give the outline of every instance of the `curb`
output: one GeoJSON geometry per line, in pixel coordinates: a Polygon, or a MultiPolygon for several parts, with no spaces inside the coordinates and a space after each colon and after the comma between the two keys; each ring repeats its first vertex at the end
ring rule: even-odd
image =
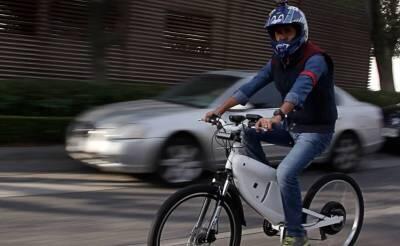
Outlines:
{"type": "Polygon", "coordinates": [[[83,164],[69,157],[65,150],[63,145],[54,145],[52,146],[22,147],[0,147],[0,172],[4,173],[5,172],[84,172],[93,171],[94,169],[83,164]]]}
{"type": "Polygon", "coordinates": [[[51,160],[64,159],[69,158],[67,154],[64,149],[64,145],[53,145],[51,146],[45,146],[23,147],[0,147],[0,161],[9,160],[30,160],[34,159],[47,160],[51,160]]]}

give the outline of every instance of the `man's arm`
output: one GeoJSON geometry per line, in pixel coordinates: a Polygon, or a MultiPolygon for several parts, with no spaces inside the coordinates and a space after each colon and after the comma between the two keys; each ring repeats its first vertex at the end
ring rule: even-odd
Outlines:
{"type": "Polygon", "coordinates": [[[203,119],[207,121],[214,115],[221,115],[228,110],[233,107],[239,104],[245,105],[248,101],[251,96],[266,85],[272,81],[271,70],[271,61],[264,66],[252,80],[242,86],[230,97],[226,100],[223,104],[213,111],[207,113],[203,119]]]}
{"type": "Polygon", "coordinates": [[[235,97],[231,96],[220,106],[214,111],[215,113],[216,114],[220,116],[221,115],[232,107],[233,107],[239,104],[238,100],[235,97]]]}
{"type": "Polygon", "coordinates": [[[252,80],[247,83],[243,85],[235,92],[233,96],[239,104],[244,105],[248,102],[252,95],[253,95],[259,90],[271,82],[272,82],[272,65],[270,60],[258,73],[252,80]]]}
{"type": "MultiPolygon", "coordinates": [[[[291,89],[284,99],[284,101],[292,104],[296,107],[302,108],[306,99],[308,95],[317,84],[321,76],[328,73],[328,67],[324,57],[321,55],[314,55],[306,62],[304,70],[300,74],[293,85],[291,89]]],[[[292,111],[293,109],[286,111],[286,109],[290,109],[289,106],[285,106],[285,108],[280,108],[286,114],[292,111]]]]}
{"type": "MultiPolygon", "coordinates": [[[[280,108],[283,115],[290,113],[296,107],[302,108],[305,101],[308,95],[317,83],[321,76],[328,72],[328,68],[325,59],[322,55],[315,55],[310,58],[305,64],[305,68],[300,74],[289,92],[285,98],[283,103],[280,108]]],[[[282,119],[282,116],[278,114],[271,119],[263,118],[258,121],[256,125],[256,129],[263,128],[272,129],[272,125],[279,124],[282,119]]]]}
{"type": "Polygon", "coordinates": [[[285,102],[281,105],[280,109],[282,112],[282,113],[286,115],[287,114],[292,111],[295,107],[296,106],[292,103],[287,101],[283,101],[285,102]]]}

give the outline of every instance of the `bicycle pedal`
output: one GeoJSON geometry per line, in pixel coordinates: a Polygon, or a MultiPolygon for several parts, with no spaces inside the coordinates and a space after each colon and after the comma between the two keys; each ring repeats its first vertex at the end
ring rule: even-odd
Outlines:
{"type": "Polygon", "coordinates": [[[263,226],[263,230],[266,235],[271,237],[274,236],[278,235],[279,231],[273,228],[271,223],[269,221],[265,220],[264,219],[263,226]]]}

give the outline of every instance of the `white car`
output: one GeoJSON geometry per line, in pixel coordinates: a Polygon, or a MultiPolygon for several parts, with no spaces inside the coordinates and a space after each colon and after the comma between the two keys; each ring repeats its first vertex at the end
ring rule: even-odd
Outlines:
{"type": "MultiPolygon", "coordinates": [[[[66,149],[70,156],[85,163],[106,171],[111,171],[133,173],[157,173],[163,182],[172,184],[189,182],[198,179],[204,170],[216,170],[226,159],[224,152],[212,138],[215,129],[210,125],[199,121],[205,113],[215,108],[230,96],[242,85],[255,76],[255,72],[229,71],[216,71],[202,74],[193,78],[179,86],[172,88],[157,99],[132,101],[111,104],[95,108],[79,115],[69,127],[66,142],[66,149]]],[[[329,149],[315,161],[329,161],[334,169],[341,171],[355,170],[363,154],[378,150],[383,142],[381,131],[383,116],[380,108],[369,104],[358,101],[341,89],[336,87],[335,91],[339,118],[338,118],[333,142],[329,149]]],[[[281,97],[272,82],[255,94],[245,106],[238,105],[224,114],[223,118],[227,119],[230,114],[257,114],[268,117],[272,116],[273,112],[281,103],[281,97]]],[[[290,149],[265,143],[263,146],[269,160],[275,164],[284,157],[290,149]]]]}

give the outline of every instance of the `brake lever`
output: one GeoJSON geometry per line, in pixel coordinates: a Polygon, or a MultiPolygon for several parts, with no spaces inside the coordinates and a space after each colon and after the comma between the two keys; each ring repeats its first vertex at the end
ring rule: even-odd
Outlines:
{"type": "Polygon", "coordinates": [[[212,125],[216,125],[218,130],[222,129],[223,127],[220,121],[218,120],[221,118],[217,118],[213,119],[210,119],[210,121],[206,121],[203,119],[199,119],[197,120],[203,122],[207,123],[211,123],[212,125]]]}
{"type": "MultiPolygon", "coordinates": [[[[264,127],[260,127],[258,128],[265,132],[269,131],[269,129],[264,127]]],[[[256,129],[256,127],[254,126],[252,126],[249,128],[256,129]]]]}

